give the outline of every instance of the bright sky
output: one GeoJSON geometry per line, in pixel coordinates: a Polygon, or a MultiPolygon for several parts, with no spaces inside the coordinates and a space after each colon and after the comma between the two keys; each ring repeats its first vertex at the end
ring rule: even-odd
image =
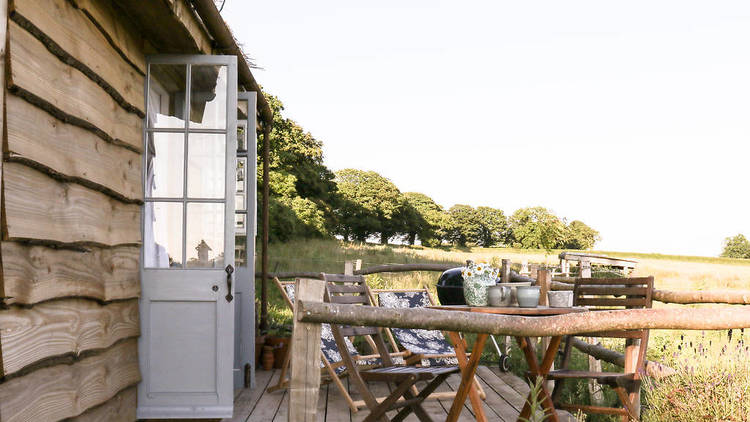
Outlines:
{"type": "Polygon", "coordinates": [[[747,191],[750,130],[750,2],[744,1],[452,1],[267,1],[227,0],[222,13],[247,53],[264,69],[253,72],[262,85],[285,102],[287,114],[324,143],[326,165],[335,170],[348,167],[373,170],[391,179],[403,191],[422,191],[447,208],[457,203],[498,207],[509,214],[520,207],[541,205],[570,220],[581,219],[603,235],[597,249],[717,256],[725,237],[741,232],[750,235],[750,196],[747,191]]]}

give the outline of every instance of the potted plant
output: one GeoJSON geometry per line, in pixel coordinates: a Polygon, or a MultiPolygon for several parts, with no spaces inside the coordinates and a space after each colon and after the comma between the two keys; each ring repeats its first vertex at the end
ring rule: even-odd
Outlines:
{"type": "Polygon", "coordinates": [[[266,338],[266,345],[271,347],[273,349],[274,361],[273,368],[280,369],[283,365],[284,360],[288,351],[291,338],[291,330],[285,326],[275,326],[270,329],[266,338]]]}

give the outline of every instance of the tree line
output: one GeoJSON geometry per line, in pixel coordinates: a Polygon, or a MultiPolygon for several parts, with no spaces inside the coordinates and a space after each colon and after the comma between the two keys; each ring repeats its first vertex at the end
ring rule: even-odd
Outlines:
{"type": "MultiPolygon", "coordinates": [[[[365,241],[376,237],[382,243],[397,240],[413,244],[419,242],[426,246],[436,246],[446,243],[462,246],[472,245],[543,249],[591,249],[600,238],[598,232],[579,220],[568,222],[542,207],[521,208],[507,217],[503,210],[485,206],[474,207],[460,204],[445,209],[426,194],[414,192],[402,193],[394,183],[376,172],[353,169],[344,169],[334,173],[323,164],[323,144],[293,120],[283,116],[284,105],[277,97],[265,94],[274,112],[274,120],[270,138],[270,225],[269,236],[272,241],[285,241],[293,238],[340,237],[346,240],[365,241]]],[[[261,179],[259,162],[259,184],[261,179]]]]}

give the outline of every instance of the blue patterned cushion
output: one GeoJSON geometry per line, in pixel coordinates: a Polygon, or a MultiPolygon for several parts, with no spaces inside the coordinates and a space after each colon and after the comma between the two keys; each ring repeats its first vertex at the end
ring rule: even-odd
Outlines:
{"type": "MultiPolygon", "coordinates": [[[[447,341],[441,332],[437,330],[411,329],[392,328],[391,330],[394,336],[403,347],[415,354],[453,354],[455,351],[451,344],[447,341]]],[[[419,291],[421,292],[379,292],[379,305],[388,308],[411,308],[426,307],[431,305],[427,292],[419,291]]],[[[457,365],[457,360],[454,356],[447,358],[431,358],[422,360],[422,366],[429,366],[457,365]]]]}
{"type": "MultiPolygon", "coordinates": [[[[328,361],[332,364],[340,362],[343,360],[334,338],[330,324],[326,323],[321,323],[321,350],[328,361]]],[[[353,344],[350,339],[345,337],[344,340],[350,355],[354,357],[360,354],[353,344]]],[[[286,293],[293,304],[295,300],[295,285],[288,284],[284,286],[286,293]]],[[[380,365],[382,361],[378,358],[374,359],[362,360],[356,362],[361,365],[380,365]]],[[[341,366],[334,369],[337,374],[339,374],[346,370],[346,366],[341,366]]],[[[398,357],[394,359],[394,364],[403,364],[403,358],[398,357]]],[[[325,365],[321,362],[320,366],[323,367],[325,365]]]]}

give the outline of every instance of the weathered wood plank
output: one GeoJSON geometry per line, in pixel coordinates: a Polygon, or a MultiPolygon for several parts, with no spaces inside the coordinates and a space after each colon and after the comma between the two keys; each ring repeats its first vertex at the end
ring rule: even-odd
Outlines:
{"type": "Polygon", "coordinates": [[[111,0],[68,0],[78,8],[93,22],[115,50],[129,63],[141,73],[145,75],[146,68],[144,48],[144,41],[140,33],[133,25],[115,6],[111,0]]]}
{"type": "Polygon", "coordinates": [[[79,70],[99,85],[127,110],[143,115],[145,109],[143,92],[144,78],[134,67],[124,60],[110,44],[104,35],[84,13],[65,0],[14,0],[11,19],[33,34],[59,59],[79,70]]]}
{"type": "Polygon", "coordinates": [[[213,50],[210,37],[205,30],[203,25],[199,21],[193,10],[192,6],[185,0],[169,0],[172,4],[172,11],[180,23],[184,26],[203,54],[212,54],[213,50]]]}
{"type": "Polygon", "coordinates": [[[17,96],[8,95],[6,160],[21,162],[34,167],[57,178],[78,183],[93,189],[99,190],[119,199],[131,202],[143,199],[143,185],[141,181],[142,159],[138,153],[107,142],[90,132],[77,126],[67,124],[17,96]]]}
{"type": "Polygon", "coordinates": [[[9,24],[10,48],[9,52],[10,70],[8,77],[9,89],[44,109],[62,120],[93,131],[106,140],[125,145],[137,151],[142,151],[142,120],[139,116],[124,109],[98,85],[78,70],[64,63],[47,50],[44,44],[12,20],[9,24]]]}
{"type": "Polygon", "coordinates": [[[5,225],[3,232],[8,240],[25,240],[32,239],[57,243],[105,245],[110,246],[128,244],[136,244],[141,241],[140,220],[140,206],[133,204],[125,204],[104,194],[76,184],[59,182],[29,167],[16,163],[5,163],[3,170],[5,225]]]}
{"type": "Polygon", "coordinates": [[[81,360],[71,365],[63,364],[40,369],[22,377],[14,378],[0,384],[0,412],[4,422],[47,421],[58,420],[79,415],[88,409],[108,401],[120,391],[140,381],[136,339],[124,341],[101,353],[81,360]]]}
{"type": "Polygon", "coordinates": [[[84,297],[104,301],[135,298],[139,296],[140,291],[139,274],[139,248],[131,246],[124,246],[104,249],[94,248],[84,251],[52,248],[40,245],[31,245],[13,242],[1,242],[0,248],[3,259],[2,273],[0,279],[0,296],[8,297],[6,304],[21,304],[28,305],[56,298],[71,297],[84,297]]]}
{"type": "Polygon", "coordinates": [[[117,0],[116,4],[129,15],[130,19],[138,28],[144,39],[150,42],[160,53],[176,53],[187,54],[191,53],[206,54],[212,54],[211,40],[193,14],[192,10],[185,0],[145,2],[141,0],[117,0]]]}
{"type": "Polygon", "coordinates": [[[514,422],[517,418],[519,412],[497,393],[493,390],[493,385],[502,382],[502,381],[493,374],[485,366],[480,366],[477,371],[477,378],[483,389],[486,393],[485,405],[496,415],[499,420],[506,422],[514,422]]]}
{"type": "MultiPolygon", "coordinates": [[[[297,321],[300,311],[298,307],[294,309],[294,324],[290,349],[291,357],[291,369],[289,393],[288,420],[292,422],[315,422],[321,379],[319,366],[309,362],[317,362],[320,356],[321,340],[321,324],[305,323],[297,321]]],[[[301,279],[296,281],[295,294],[298,300],[322,301],[325,290],[326,282],[312,279],[301,279]]]]}
{"type": "MultiPolygon", "coordinates": [[[[325,413],[325,422],[352,422],[352,415],[356,415],[357,413],[351,414],[348,402],[336,386],[332,384],[328,384],[327,406],[325,413]]],[[[348,376],[341,381],[346,387],[348,392],[352,397],[356,396],[361,399],[357,393],[355,388],[350,388],[348,376]]],[[[360,410],[358,413],[367,413],[367,410],[360,410]]]]}
{"type": "MultiPolygon", "coordinates": [[[[261,397],[255,406],[246,422],[267,422],[272,420],[278,409],[285,394],[281,392],[267,393],[261,395],[261,397]]],[[[280,371],[274,371],[274,372],[269,385],[275,385],[278,381],[280,371]]]]}
{"type": "Polygon", "coordinates": [[[79,416],[71,419],[67,422],[132,422],[136,420],[136,401],[137,391],[136,387],[130,387],[118,393],[115,397],[96,407],[88,410],[79,416]]]}
{"type": "Polygon", "coordinates": [[[268,387],[273,375],[273,371],[256,371],[256,388],[254,389],[245,388],[241,390],[240,394],[234,401],[234,410],[233,417],[225,419],[221,422],[245,422],[268,387]]]}
{"type": "Polygon", "coordinates": [[[14,306],[0,313],[0,345],[4,359],[0,375],[7,376],[46,358],[68,355],[78,355],[88,350],[105,349],[121,339],[138,336],[139,332],[138,303],[137,299],[103,305],[90,300],[74,298],[51,301],[38,304],[30,308],[14,306]]]}

